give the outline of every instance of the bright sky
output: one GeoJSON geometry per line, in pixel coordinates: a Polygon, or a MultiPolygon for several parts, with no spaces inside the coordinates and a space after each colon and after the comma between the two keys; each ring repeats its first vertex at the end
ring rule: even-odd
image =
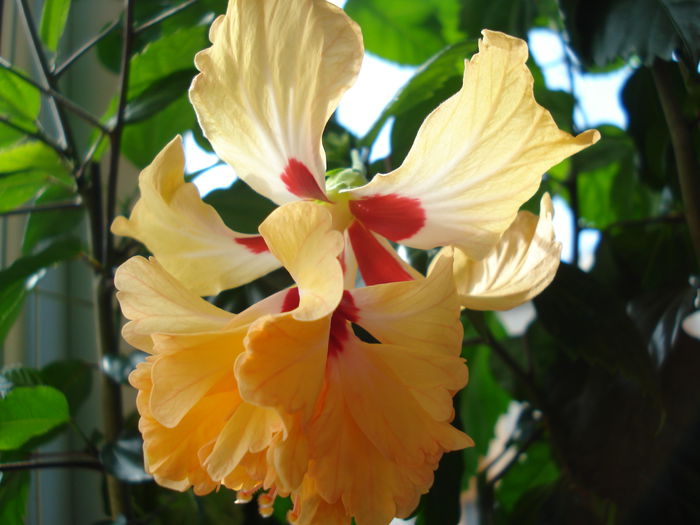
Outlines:
{"type": "MultiPolygon", "coordinates": [[[[367,132],[376,119],[398,90],[412,75],[416,68],[389,63],[367,53],[355,85],[345,94],[338,109],[338,120],[350,130],[360,136],[367,132]]],[[[573,88],[580,102],[575,112],[575,123],[581,130],[605,123],[626,127],[626,118],[619,102],[619,91],[630,72],[629,67],[607,74],[585,75],[573,71],[573,88]]],[[[565,49],[557,33],[546,29],[537,29],[530,32],[529,41],[531,54],[543,70],[547,86],[551,89],[571,90],[571,82],[565,58],[565,49]]],[[[573,253],[572,236],[573,229],[570,210],[562,199],[555,198],[555,228],[557,237],[564,245],[562,260],[570,261],[573,253]]],[[[236,179],[233,170],[226,166],[221,166],[203,173],[195,181],[203,195],[214,189],[228,186],[236,179]]],[[[215,163],[217,159],[214,155],[208,155],[197,147],[191,137],[185,137],[187,156],[187,169],[189,173],[205,168],[215,163]]],[[[592,254],[599,240],[599,233],[594,230],[585,230],[581,236],[581,267],[588,268],[592,262],[592,254]]],[[[373,158],[381,158],[389,152],[390,122],[383,130],[372,152],[373,158]]],[[[343,6],[346,0],[330,0],[337,5],[343,6]]]]}

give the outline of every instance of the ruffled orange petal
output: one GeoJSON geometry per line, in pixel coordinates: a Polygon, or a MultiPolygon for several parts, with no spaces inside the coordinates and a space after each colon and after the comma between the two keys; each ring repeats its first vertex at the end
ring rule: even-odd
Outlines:
{"type": "Polygon", "coordinates": [[[363,49],[359,27],[339,8],[323,0],[231,0],[225,15],[216,20],[210,30],[211,47],[196,56],[195,63],[200,72],[193,82],[190,97],[204,132],[219,156],[236,170],[237,174],[257,191],[279,204],[302,198],[324,199],[325,157],[321,144],[322,133],[342,94],[354,82],[360,67],[363,49]]]}
{"type": "Polygon", "coordinates": [[[194,184],[184,182],[184,159],[181,139],[179,135],[165,147],[148,167],[143,170],[139,177],[140,198],[133,208],[130,218],[117,217],[112,225],[112,232],[118,235],[133,237],[143,243],[155,255],[166,270],[193,292],[202,295],[214,295],[225,289],[233,288],[251,281],[278,267],[279,263],[269,251],[259,236],[237,233],[227,227],[214,209],[202,201],[194,184]]]}
{"type": "Polygon", "coordinates": [[[525,41],[500,33],[485,30],[479,45],[479,53],[466,63],[462,90],[438,107],[422,124],[415,141],[402,166],[389,174],[376,176],[366,185],[351,191],[350,210],[368,228],[394,241],[422,249],[448,245],[458,245],[471,259],[483,258],[513,221],[519,208],[536,191],[545,170],[600,139],[597,131],[591,129],[575,137],[558,129],[549,112],[537,104],[533,95],[533,77],[525,64],[528,52],[525,41]]]}

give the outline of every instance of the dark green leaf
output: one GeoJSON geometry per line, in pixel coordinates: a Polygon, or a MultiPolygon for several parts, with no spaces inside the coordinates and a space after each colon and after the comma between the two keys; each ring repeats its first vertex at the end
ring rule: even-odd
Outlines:
{"type": "Polygon", "coordinates": [[[63,394],[54,388],[46,386],[37,386],[35,387],[20,387],[12,389],[0,402],[0,450],[10,450],[18,448],[33,437],[41,435],[70,420],[68,404],[63,394]]]}
{"type": "Polygon", "coordinates": [[[125,122],[130,123],[138,122],[150,117],[160,111],[179,98],[186,92],[194,76],[197,72],[193,68],[188,70],[178,71],[156,81],[132,100],[127,103],[124,116],[125,122]]]}
{"type": "Polygon", "coordinates": [[[466,33],[467,37],[478,37],[484,28],[500,31],[525,39],[537,12],[537,6],[535,0],[493,0],[486,2],[479,0],[461,0],[460,21],[460,28],[466,33]]]}
{"type": "Polygon", "coordinates": [[[11,385],[11,387],[25,387],[36,386],[44,384],[43,380],[38,370],[32,368],[21,366],[12,366],[2,369],[2,375],[11,385]]]}
{"type": "Polygon", "coordinates": [[[178,99],[163,110],[144,120],[126,127],[123,135],[122,150],[126,157],[136,166],[141,169],[147,166],[166,144],[178,134],[183,133],[196,125],[196,118],[185,92],[178,99]]]}
{"type": "Polygon", "coordinates": [[[24,525],[27,508],[27,503],[30,479],[29,472],[25,471],[2,472],[2,478],[0,478],[0,522],[4,525],[24,525]]]}
{"type": "Polygon", "coordinates": [[[128,375],[134,370],[138,364],[144,360],[147,354],[137,350],[127,356],[121,355],[114,356],[108,355],[103,356],[101,363],[101,368],[103,372],[115,382],[121,384],[128,384],[128,375]]]}
{"type": "Polygon", "coordinates": [[[562,263],[553,283],[534,300],[540,321],[555,338],[560,341],[577,357],[593,363],[599,363],[612,372],[619,371],[649,388],[653,388],[654,375],[651,361],[641,337],[625,310],[624,304],[613,294],[591,276],[567,264],[562,263]]]}
{"type": "MultiPolygon", "coordinates": [[[[22,252],[26,255],[31,253],[40,242],[72,232],[82,219],[84,215],[84,209],[64,209],[60,210],[38,212],[29,214],[22,244],[22,252]]],[[[38,206],[59,202],[69,202],[75,198],[75,191],[64,186],[48,186],[41,191],[34,204],[38,206]]]]}
{"type": "Polygon", "coordinates": [[[66,360],[56,361],[45,366],[40,373],[44,383],[62,392],[65,396],[69,404],[71,413],[75,414],[80,406],[90,395],[92,383],[92,369],[88,364],[82,361],[71,359],[66,360]]]}
{"type": "Polygon", "coordinates": [[[562,0],[561,4],[564,11],[573,46],[585,63],[603,66],[615,61],[620,57],[627,59],[637,55],[648,66],[656,57],[671,61],[676,50],[682,50],[692,62],[691,69],[695,71],[700,51],[700,3],[694,0],[562,0]]]}
{"type": "Polygon", "coordinates": [[[148,481],[153,478],[144,471],[143,462],[143,441],[140,435],[135,436],[125,436],[112,443],[108,443],[100,452],[100,458],[108,471],[120,480],[132,483],[138,483],[148,481]]]}
{"type": "Polygon", "coordinates": [[[54,52],[56,51],[66,23],[71,5],[71,0],[45,0],[42,13],[40,29],[40,35],[47,49],[54,52]]]}
{"type": "Polygon", "coordinates": [[[449,37],[459,39],[454,31],[444,26],[456,23],[458,4],[453,0],[426,0],[419,2],[406,2],[402,0],[348,0],[345,6],[346,11],[362,28],[365,45],[368,51],[389,60],[404,64],[418,65],[450,43],[449,37]]]}
{"type": "Polygon", "coordinates": [[[31,130],[36,130],[35,120],[38,116],[41,104],[41,94],[35,87],[23,81],[3,68],[0,68],[0,113],[9,117],[31,130]]]}
{"type": "Polygon", "coordinates": [[[275,207],[274,203],[255,192],[238,178],[229,188],[214,190],[204,197],[204,201],[216,209],[228,227],[236,231],[246,233],[257,233],[258,226],[275,207]]]}
{"type": "Polygon", "coordinates": [[[476,42],[463,42],[444,49],[432,57],[416,71],[414,75],[401,89],[383,111],[366,135],[361,139],[360,144],[371,147],[385,123],[391,117],[398,117],[406,114],[413,109],[428,102],[432,105],[442,91],[442,97],[458,91],[464,70],[464,60],[476,50],[476,42]]]}

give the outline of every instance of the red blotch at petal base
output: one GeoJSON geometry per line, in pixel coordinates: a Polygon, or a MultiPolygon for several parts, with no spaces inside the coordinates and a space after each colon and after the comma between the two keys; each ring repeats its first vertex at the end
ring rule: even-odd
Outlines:
{"type": "Polygon", "coordinates": [[[386,195],[373,195],[349,202],[349,207],[352,214],[371,230],[395,242],[409,238],[422,229],[426,221],[426,214],[418,199],[392,194],[386,195]]]}
{"type": "Polygon", "coordinates": [[[251,252],[255,254],[259,254],[264,252],[269,251],[269,249],[263,237],[261,236],[252,237],[234,238],[235,242],[247,248],[251,252]]]}
{"type": "Polygon", "coordinates": [[[314,199],[329,202],[324,192],[319,186],[317,181],[305,164],[294,158],[290,158],[280,178],[285,185],[289,192],[303,199],[314,199]]]}
{"type": "Polygon", "coordinates": [[[413,278],[402,266],[400,262],[381,244],[373,234],[358,221],[354,221],[348,230],[350,240],[362,277],[367,285],[371,285],[412,280],[413,278]]]}

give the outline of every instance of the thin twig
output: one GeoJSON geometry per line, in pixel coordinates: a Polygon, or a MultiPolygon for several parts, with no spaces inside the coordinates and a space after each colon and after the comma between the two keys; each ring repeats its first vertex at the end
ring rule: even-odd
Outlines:
{"type": "Polygon", "coordinates": [[[88,51],[98,43],[112,31],[116,28],[119,23],[119,19],[117,19],[104,28],[96,35],[87,41],[70,55],[59,65],[54,68],[52,73],[54,78],[57,79],[88,51]]]}
{"type": "Polygon", "coordinates": [[[61,156],[65,156],[67,154],[65,150],[62,146],[43,134],[38,132],[27,129],[13,122],[8,118],[3,115],[0,115],[0,123],[5,125],[25,135],[36,139],[50,147],[61,156]]]}
{"type": "Polygon", "coordinates": [[[34,460],[0,463],[0,472],[24,470],[30,470],[50,468],[83,468],[103,471],[104,467],[101,462],[95,459],[87,459],[79,460],[54,461],[42,461],[34,460]]]}
{"type": "MultiPolygon", "coordinates": [[[[46,85],[52,92],[56,92],[57,86],[52,76],[44,50],[26,0],[17,0],[17,4],[25,22],[33,50],[39,63],[40,68],[46,85]]],[[[74,154],[77,152],[73,135],[66,116],[59,104],[54,95],[51,95],[54,100],[51,106],[54,113],[59,128],[69,153],[74,154]]]]}
{"type": "Polygon", "coordinates": [[[40,212],[44,212],[68,209],[76,209],[83,208],[83,204],[78,202],[67,202],[63,203],[51,204],[50,205],[19,208],[3,212],[0,212],[0,217],[15,215],[19,215],[40,212]]]}
{"type": "Polygon", "coordinates": [[[50,87],[46,87],[35,81],[17,70],[8,62],[4,58],[0,57],[0,67],[6,70],[37,89],[48,96],[54,99],[57,104],[64,107],[74,113],[79,117],[106,134],[111,133],[111,130],[104,125],[95,117],[84,109],[73,102],[57,91],[50,87]]]}
{"type": "MultiPolygon", "coordinates": [[[[498,473],[488,479],[489,484],[495,484],[518,462],[523,453],[527,451],[531,445],[535,443],[541,436],[545,428],[541,426],[534,430],[528,437],[518,448],[514,455],[498,473]]],[[[493,466],[492,463],[489,467],[493,466]]]]}
{"type": "Polygon", "coordinates": [[[165,11],[159,15],[144,23],[136,27],[133,31],[134,34],[137,34],[159,23],[184,10],[197,2],[197,0],[189,0],[181,4],[165,11]]]}

